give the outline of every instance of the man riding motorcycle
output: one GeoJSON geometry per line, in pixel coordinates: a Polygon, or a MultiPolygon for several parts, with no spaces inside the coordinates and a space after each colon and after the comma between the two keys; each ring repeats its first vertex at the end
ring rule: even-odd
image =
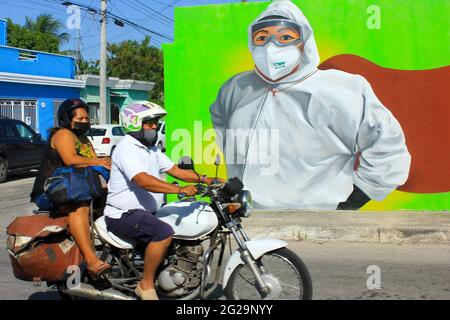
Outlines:
{"type": "Polygon", "coordinates": [[[186,182],[210,184],[213,180],[189,170],[182,170],[155,146],[157,139],[157,125],[159,120],[168,113],[159,106],[147,101],[132,103],[122,110],[120,114],[121,120],[127,134],[117,146],[113,154],[111,172],[108,188],[108,194],[106,206],[104,211],[105,219],[108,230],[124,240],[132,241],[136,245],[146,245],[145,253],[143,278],[137,286],[135,291],[137,296],[143,300],[154,300],[158,299],[154,286],[155,273],[159,265],[163,260],[172,239],[174,232],[171,226],[156,218],[153,214],[159,209],[155,194],[182,194],[186,196],[194,196],[198,190],[193,186],[180,187],[160,180],[160,174],[165,173],[175,178],[186,182]]]}

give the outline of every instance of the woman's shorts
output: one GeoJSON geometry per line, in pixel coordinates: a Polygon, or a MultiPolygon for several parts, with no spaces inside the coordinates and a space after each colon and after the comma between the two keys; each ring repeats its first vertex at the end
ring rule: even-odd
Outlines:
{"type": "Polygon", "coordinates": [[[130,240],[137,244],[145,245],[151,242],[157,242],[166,239],[174,234],[174,231],[170,225],[155,217],[152,212],[147,211],[140,209],[134,209],[122,214],[121,218],[117,219],[106,217],[105,218],[107,229],[115,235],[125,240],[130,240]]]}

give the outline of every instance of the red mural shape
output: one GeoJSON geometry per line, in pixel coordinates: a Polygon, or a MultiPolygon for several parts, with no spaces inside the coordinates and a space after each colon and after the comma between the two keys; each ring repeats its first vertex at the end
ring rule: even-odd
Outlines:
{"type": "Polygon", "coordinates": [[[332,57],[321,64],[318,69],[336,69],[364,76],[370,83],[381,102],[392,112],[403,128],[406,139],[406,143],[412,158],[411,168],[408,180],[399,190],[416,193],[437,193],[450,191],[450,89],[450,66],[427,70],[400,70],[384,68],[356,55],[345,54],[332,57]]]}

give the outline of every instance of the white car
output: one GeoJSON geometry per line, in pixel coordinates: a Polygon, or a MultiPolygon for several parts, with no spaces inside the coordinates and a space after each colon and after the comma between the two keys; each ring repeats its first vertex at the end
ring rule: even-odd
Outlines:
{"type": "Polygon", "coordinates": [[[126,134],[122,126],[115,124],[107,124],[103,125],[92,125],[90,129],[87,134],[88,138],[92,143],[97,156],[102,157],[107,156],[111,156],[116,146],[126,134]]]}
{"type": "Polygon", "coordinates": [[[158,123],[158,127],[157,129],[158,133],[158,137],[157,144],[156,144],[161,151],[165,151],[166,149],[165,129],[165,123],[166,122],[162,121],[158,123]]]}

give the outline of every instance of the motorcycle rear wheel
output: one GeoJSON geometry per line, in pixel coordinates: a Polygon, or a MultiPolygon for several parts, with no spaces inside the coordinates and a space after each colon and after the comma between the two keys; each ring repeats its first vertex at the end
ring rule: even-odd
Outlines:
{"type": "Polygon", "coordinates": [[[226,298],[230,300],[308,300],[312,299],[313,290],[311,278],[306,266],[300,258],[293,252],[286,248],[281,248],[267,253],[257,260],[257,265],[262,265],[265,271],[263,278],[265,282],[271,290],[266,296],[261,296],[257,289],[254,275],[248,267],[244,264],[239,265],[233,272],[224,291],[226,298]]]}

